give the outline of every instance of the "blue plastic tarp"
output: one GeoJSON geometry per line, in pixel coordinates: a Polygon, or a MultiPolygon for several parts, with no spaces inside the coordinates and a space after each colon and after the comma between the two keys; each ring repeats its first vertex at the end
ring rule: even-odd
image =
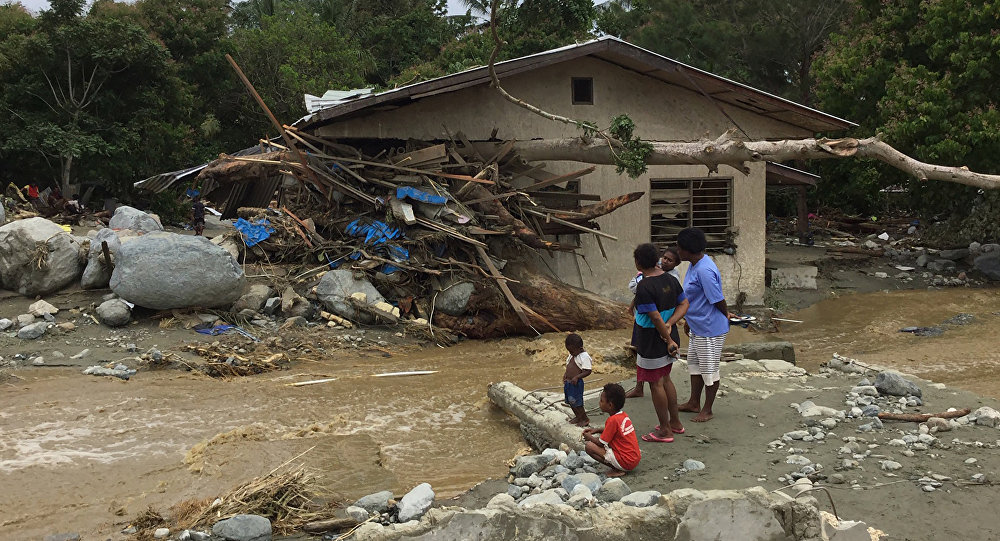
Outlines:
{"type": "Polygon", "coordinates": [[[443,196],[428,193],[410,186],[405,186],[401,187],[398,187],[396,193],[396,199],[403,200],[407,198],[417,201],[437,205],[443,205],[447,203],[447,198],[443,196]]]}
{"type": "Polygon", "coordinates": [[[234,226],[243,236],[246,246],[251,247],[268,238],[276,231],[270,227],[270,222],[265,219],[252,223],[240,217],[235,223],[234,226]]]}
{"type": "Polygon", "coordinates": [[[345,228],[345,232],[355,237],[359,237],[364,236],[366,245],[380,244],[385,242],[402,236],[402,232],[398,229],[378,220],[364,219],[358,219],[353,221],[345,228]]]}

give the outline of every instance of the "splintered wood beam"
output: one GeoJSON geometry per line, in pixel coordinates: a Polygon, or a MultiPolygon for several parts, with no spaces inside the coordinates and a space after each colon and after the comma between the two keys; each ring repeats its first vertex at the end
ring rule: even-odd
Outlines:
{"type": "Polygon", "coordinates": [[[476,250],[480,258],[487,267],[490,273],[497,283],[502,292],[522,322],[529,328],[533,328],[521,303],[512,293],[502,275],[493,262],[483,247],[476,246],[476,250]]]}
{"type": "Polygon", "coordinates": [[[548,214],[536,211],[532,209],[523,209],[524,212],[540,217],[546,218],[552,222],[581,231],[581,232],[590,233],[617,241],[619,239],[614,236],[595,229],[589,228],[554,216],[550,213],[548,214]]]}
{"type": "Polygon", "coordinates": [[[554,177],[522,188],[521,191],[534,192],[546,187],[576,179],[585,175],[592,173],[596,168],[596,166],[592,166],[581,170],[554,177]]]}

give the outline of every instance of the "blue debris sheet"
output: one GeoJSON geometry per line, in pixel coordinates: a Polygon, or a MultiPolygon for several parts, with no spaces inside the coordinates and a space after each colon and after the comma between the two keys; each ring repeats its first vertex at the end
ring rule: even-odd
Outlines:
{"type": "Polygon", "coordinates": [[[428,193],[411,186],[402,186],[396,188],[396,198],[400,200],[409,199],[420,202],[437,205],[443,205],[447,203],[448,199],[443,196],[428,193]]]}
{"type": "Polygon", "coordinates": [[[250,222],[240,217],[233,226],[242,234],[246,246],[251,247],[268,238],[276,230],[268,226],[272,224],[266,219],[262,219],[254,222],[250,222]]]}
{"type": "Polygon", "coordinates": [[[205,324],[203,325],[194,326],[195,331],[199,333],[208,335],[215,336],[231,331],[238,333],[250,339],[255,342],[260,342],[256,337],[240,327],[234,325],[222,324],[213,326],[210,324],[205,324]]]}
{"type": "MultiPolygon", "coordinates": [[[[390,258],[397,262],[403,262],[409,259],[409,253],[407,249],[390,241],[406,237],[401,229],[371,218],[358,218],[346,226],[345,232],[354,237],[364,237],[364,246],[372,248],[373,252],[390,258]]],[[[399,270],[395,266],[387,265],[383,271],[387,274],[399,270]]],[[[360,258],[361,254],[356,252],[349,257],[355,261],[360,258]]]]}

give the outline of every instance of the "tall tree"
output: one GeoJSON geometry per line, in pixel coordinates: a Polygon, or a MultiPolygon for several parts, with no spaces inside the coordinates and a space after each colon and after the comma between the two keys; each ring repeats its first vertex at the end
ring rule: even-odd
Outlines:
{"type": "MultiPolygon", "coordinates": [[[[824,110],[859,122],[858,132],[877,133],[920,160],[965,164],[973,170],[1000,172],[1000,95],[994,83],[1000,74],[997,30],[1000,26],[1000,2],[968,2],[957,0],[880,2],[875,0],[852,0],[853,17],[814,63],[818,103],[824,110]]],[[[993,202],[993,225],[982,224],[993,238],[1000,235],[995,212],[1000,210],[1000,198],[994,193],[983,196],[973,189],[959,191],[910,180],[882,167],[863,164],[839,164],[824,171],[823,196],[832,203],[852,206],[859,210],[869,210],[878,200],[878,190],[890,184],[906,183],[912,204],[930,213],[962,210],[962,215],[983,215],[969,212],[972,205],[993,202]]]]}

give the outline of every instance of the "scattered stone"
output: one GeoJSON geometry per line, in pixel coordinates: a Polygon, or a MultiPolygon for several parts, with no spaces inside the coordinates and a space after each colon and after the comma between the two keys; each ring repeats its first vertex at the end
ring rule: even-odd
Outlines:
{"type": "Polygon", "coordinates": [[[890,460],[883,460],[880,464],[882,470],[891,472],[896,471],[902,468],[902,466],[900,463],[890,460]]]}
{"type": "Polygon", "coordinates": [[[529,496],[520,502],[518,505],[525,508],[532,507],[538,505],[556,505],[564,503],[562,497],[554,490],[547,490],[536,494],[529,496]]]}
{"type": "Polygon", "coordinates": [[[105,264],[102,243],[106,242],[108,246],[108,252],[112,257],[111,266],[113,270],[114,259],[121,244],[121,240],[116,232],[108,227],[98,231],[95,237],[91,239],[87,257],[87,262],[81,278],[81,287],[85,289],[98,289],[107,287],[112,276],[108,269],[109,266],[105,264]]]}
{"type": "Polygon", "coordinates": [[[294,316],[286,319],[282,324],[280,328],[281,330],[285,330],[296,327],[304,327],[308,325],[308,321],[304,317],[300,316],[294,316]]]}
{"type": "Polygon", "coordinates": [[[354,506],[361,508],[370,513],[375,513],[380,514],[389,511],[389,503],[393,498],[393,493],[389,491],[383,491],[365,496],[354,503],[354,506]]]}
{"type": "Polygon", "coordinates": [[[967,258],[970,254],[970,250],[966,248],[958,248],[960,249],[943,250],[939,253],[939,257],[943,259],[955,261],[967,258]]]}
{"type": "Polygon", "coordinates": [[[976,424],[982,426],[995,427],[1000,426],[1000,412],[992,408],[983,406],[973,412],[972,416],[976,417],[976,424]]]}
{"type": "Polygon", "coordinates": [[[39,356],[40,357],[36,357],[32,360],[32,364],[35,366],[42,366],[45,364],[44,359],[43,357],[39,356]]]}
{"type": "Polygon", "coordinates": [[[972,465],[977,463],[979,461],[975,458],[969,458],[964,461],[964,464],[968,465],[972,465]]]}
{"type": "Polygon", "coordinates": [[[367,520],[370,516],[369,512],[363,508],[356,506],[349,506],[345,511],[348,516],[358,522],[363,522],[367,520]]]}
{"type": "Polygon", "coordinates": [[[5,318],[0,318],[0,332],[6,331],[14,325],[14,323],[12,320],[5,318]]]}
{"type": "Polygon", "coordinates": [[[44,335],[48,327],[49,323],[45,322],[40,322],[27,325],[18,330],[17,337],[23,340],[33,340],[39,338],[44,335]]]}
{"type": "Polygon", "coordinates": [[[269,316],[272,316],[280,310],[281,306],[281,297],[271,297],[264,302],[263,309],[263,313],[269,316]]]}
{"type": "Polygon", "coordinates": [[[76,354],[71,356],[70,359],[77,360],[77,359],[81,359],[89,355],[90,351],[89,349],[85,349],[76,354]]]}
{"type": "Polygon", "coordinates": [[[794,347],[791,342],[783,341],[775,342],[752,342],[725,346],[724,351],[743,355],[744,359],[758,360],[767,359],[779,359],[794,365],[796,363],[794,347]]]}
{"type": "Polygon", "coordinates": [[[580,456],[576,454],[568,454],[566,458],[562,460],[561,465],[565,467],[570,470],[581,468],[584,464],[584,459],[580,456]]]}
{"type": "Polygon", "coordinates": [[[844,475],[839,473],[831,474],[828,479],[831,484],[844,484],[846,480],[845,479],[844,475]]]}
{"type": "Polygon", "coordinates": [[[554,458],[544,455],[530,455],[518,457],[514,465],[511,469],[511,473],[518,477],[529,477],[534,474],[543,470],[554,458]]]}
{"type": "Polygon", "coordinates": [[[107,367],[97,365],[86,368],[82,373],[86,375],[107,376],[117,377],[124,380],[129,380],[131,376],[135,375],[138,371],[134,369],[130,369],[126,366],[122,364],[118,364],[113,368],[105,368],[107,367]]]}
{"type": "Polygon", "coordinates": [[[881,395],[904,396],[914,396],[921,397],[922,393],[921,389],[898,373],[890,371],[883,371],[878,374],[875,380],[874,385],[881,395]]]}
{"type": "Polygon", "coordinates": [[[167,233],[152,233],[135,239],[123,244],[119,250],[115,268],[110,281],[110,287],[120,297],[136,305],[159,310],[194,307],[229,307],[242,295],[246,280],[242,268],[229,253],[202,237],[167,233]]]}
{"type": "Polygon", "coordinates": [[[45,300],[39,300],[29,305],[28,312],[32,315],[38,317],[42,317],[45,315],[54,315],[60,310],[45,300]]]}
{"type": "Polygon", "coordinates": [[[607,502],[619,501],[623,497],[631,493],[631,490],[625,482],[619,478],[612,478],[605,482],[601,487],[594,495],[598,501],[607,502]]]}
{"type": "Polygon", "coordinates": [[[437,294],[434,307],[438,310],[452,316],[460,316],[465,313],[468,302],[475,290],[475,286],[472,282],[464,281],[456,281],[446,286],[437,294]]]}
{"type": "Polygon", "coordinates": [[[429,483],[421,483],[415,487],[402,498],[397,506],[399,510],[398,517],[400,522],[407,522],[411,520],[419,519],[432,505],[435,497],[435,494],[429,483]]]}
{"type": "Polygon", "coordinates": [[[625,505],[633,507],[649,507],[657,504],[661,496],[660,492],[653,490],[641,491],[633,492],[621,498],[620,502],[625,505]]]}
{"type": "Polygon", "coordinates": [[[924,492],[932,492],[936,490],[936,488],[932,486],[928,485],[922,485],[922,487],[921,487],[924,492]]]}
{"type": "Polygon", "coordinates": [[[131,320],[131,310],[125,302],[119,299],[112,299],[104,302],[96,308],[97,319],[103,324],[112,327],[119,327],[127,325],[131,320]]]}
{"type": "Polygon", "coordinates": [[[702,470],[706,467],[704,463],[700,461],[692,459],[686,459],[683,464],[683,468],[688,471],[695,471],[702,470]]]}
{"type": "Polygon", "coordinates": [[[381,302],[386,302],[384,298],[372,284],[366,280],[356,278],[350,269],[336,269],[325,273],[315,289],[317,298],[327,310],[342,317],[363,323],[372,323],[375,319],[370,314],[357,310],[349,299],[354,293],[364,293],[364,301],[359,301],[371,306],[381,302]]]}
{"type": "Polygon", "coordinates": [[[156,539],[163,539],[167,538],[170,534],[170,530],[167,528],[159,528],[154,531],[153,537],[156,539]]]}
{"type": "Polygon", "coordinates": [[[272,537],[272,528],[270,520],[264,517],[256,515],[237,515],[232,518],[220,521],[214,524],[212,528],[212,534],[227,541],[270,541],[272,537]]]}
{"type": "Polygon", "coordinates": [[[796,440],[801,440],[805,437],[810,435],[808,431],[804,430],[797,430],[788,432],[783,435],[783,439],[796,440]]]}
{"type": "Polygon", "coordinates": [[[572,493],[573,488],[579,484],[584,484],[592,493],[596,493],[601,487],[601,483],[600,478],[596,474],[588,472],[584,472],[568,476],[561,482],[561,487],[569,493],[572,493]]]}
{"type": "Polygon", "coordinates": [[[264,304],[274,293],[272,289],[267,284],[251,284],[246,293],[235,302],[231,311],[238,312],[245,310],[250,310],[254,312],[260,311],[264,304]]]}

